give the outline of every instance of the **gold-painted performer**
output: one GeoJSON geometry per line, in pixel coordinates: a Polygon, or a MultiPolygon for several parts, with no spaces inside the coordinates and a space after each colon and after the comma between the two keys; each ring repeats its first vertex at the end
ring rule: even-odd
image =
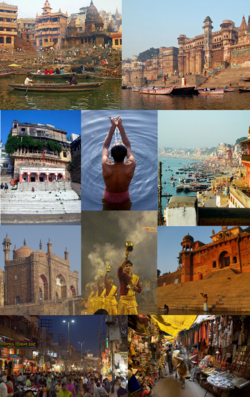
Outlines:
{"type": "Polygon", "coordinates": [[[117,315],[117,303],[116,298],[117,292],[117,288],[114,284],[113,286],[114,279],[112,276],[108,276],[108,274],[110,270],[110,266],[106,266],[106,273],[104,278],[105,290],[105,304],[104,309],[111,315],[117,315]]]}
{"type": "Polygon", "coordinates": [[[102,274],[101,273],[97,281],[98,295],[98,306],[97,310],[102,309],[104,309],[105,303],[105,286],[104,281],[100,282],[101,278],[104,275],[102,274]]]}
{"type": "Polygon", "coordinates": [[[118,307],[118,315],[138,315],[137,308],[138,305],[135,297],[136,293],[141,293],[141,288],[140,281],[138,276],[132,273],[132,266],[133,266],[132,262],[128,259],[129,255],[129,251],[133,251],[133,245],[130,241],[125,244],[126,248],[125,257],[118,269],[118,277],[120,285],[120,299],[118,307]],[[126,244],[130,242],[130,246],[126,244]]]}

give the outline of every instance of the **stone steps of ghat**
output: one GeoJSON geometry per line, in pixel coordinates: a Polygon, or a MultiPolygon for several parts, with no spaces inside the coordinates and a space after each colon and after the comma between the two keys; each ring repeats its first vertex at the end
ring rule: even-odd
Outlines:
{"type": "Polygon", "coordinates": [[[170,309],[184,308],[192,310],[196,308],[200,310],[203,308],[204,299],[201,297],[200,292],[207,293],[208,295],[208,303],[209,307],[220,308],[224,310],[250,310],[250,291],[249,287],[250,283],[250,273],[244,273],[236,274],[230,269],[224,269],[202,280],[172,285],[163,286],[157,288],[157,304],[158,308],[162,308],[166,303],[170,309]]]}
{"type": "Polygon", "coordinates": [[[221,70],[220,73],[214,76],[210,76],[207,80],[207,81],[198,86],[198,89],[207,87],[211,88],[216,87],[223,88],[224,84],[225,85],[229,86],[231,81],[232,88],[233,87],[235,87],[235,84],[242,86],[250,87],[250,82],[245,82],[240,80],[242,79],[250,77],[250,67],[242,68],[231,68],[229,67],[224,70],[221,70]]]}

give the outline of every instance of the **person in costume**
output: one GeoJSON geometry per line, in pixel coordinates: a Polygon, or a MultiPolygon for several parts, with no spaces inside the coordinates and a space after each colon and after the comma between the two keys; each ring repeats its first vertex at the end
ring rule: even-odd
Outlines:
{"type": "Polygon", "coordinates": [[[106,273],[104,278],[105,290],[105,304],[104,309],[111,315],[117,315],[117,303],[116,298],[117,292],[117,288],[114,284],[113,286],[114,279],[112,276],[108,276],[108,273],[106,273]]]}
{"type": "Polygon", "coordinates": [[[140,281],[138,276],[132,273],[132,269],[133,265],[131,261],[128,259],[129,255],[129,251],[126,250],[125,257],[118,269],[118,277],[120,285],[120,298],[118,308],[118,315],[138,315],[137,308],[138,305],[135,297],[136,293],[141,293],[141,288],[140,281]]]}
{"type": "Polygon", "coordinates": [[[98,297],[98,301],[97,299],[98,305],[98,309],[105,309],[105,285],[103,281],[101,283],[101,276],[100,276],[97,281],[98,297]]]}

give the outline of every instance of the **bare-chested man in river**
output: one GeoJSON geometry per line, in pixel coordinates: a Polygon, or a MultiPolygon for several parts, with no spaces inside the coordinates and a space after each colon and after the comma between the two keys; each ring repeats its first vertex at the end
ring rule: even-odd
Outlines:
{"type": "Polygon", "coordinates": [[[120,115],[116,118],[110,118],[111,122],[111,126],[108,134],[104,142],[102,156],[102,169],[105,186],[104,194],[103,198],[112,203],[122,203],[129,199],[129,186],[134,174],[134,171],[136,166],[136,162],[132,152],[130,142],[125,132],[120,115]],[[113,157],[114,163],[109,158],[109,147],[116,128],[118,126],[122,140],[122,144],[121,142],[114,144],[111,150],[111,157],[113,157]],[[127,161],[124,162],[125,157],[127,157],[127,161]]]}

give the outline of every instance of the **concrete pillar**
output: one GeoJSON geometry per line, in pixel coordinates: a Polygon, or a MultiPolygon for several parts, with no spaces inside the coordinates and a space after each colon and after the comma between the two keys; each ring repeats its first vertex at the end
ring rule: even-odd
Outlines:
{"type": "Polygon", "coordinates": [[[47,179],[47,183],[49,180],[49,175],[50,174],[46,173],[47,179]]]}
{"type": "Polygon", "coordinates": [[[58,173],[55,173],[56,180],[55,178],[56,182],[57,180],[58,173]]]}
{"type": "Polygon", "coordinates": [[[28,182],[30,182],[30,173],[28,173],[28,182]]]}
{"type": "Polygon", "coordinates": [[[19,182],[22,182],[22,178],[23,174],[19,174],[19,182]]]}

